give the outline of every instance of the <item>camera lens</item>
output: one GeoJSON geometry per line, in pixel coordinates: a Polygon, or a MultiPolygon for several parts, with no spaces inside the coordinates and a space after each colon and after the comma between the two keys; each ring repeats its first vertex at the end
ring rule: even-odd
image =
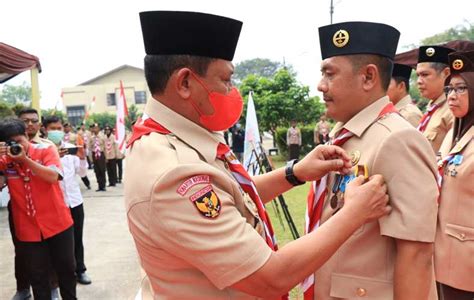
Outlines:
{"type": "Polygon", "coordinates": [[[11,154],[16,156],[17,155],[21,153],[22,149],[20,146],[21,145],[16,144],[11,146],[10,145],[10,150],[11,154]]]}

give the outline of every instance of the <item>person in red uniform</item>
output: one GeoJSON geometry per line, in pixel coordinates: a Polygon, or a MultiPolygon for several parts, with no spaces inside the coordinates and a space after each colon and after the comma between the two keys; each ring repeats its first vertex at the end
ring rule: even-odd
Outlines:
{"type": "Polygon", "coordinates": [[[18,119],[8,119],[0,121],[0,171],[6,175],[8,187],[11,195],[13,219],[15,226],[15,235],[24,250],[35,300],[51,300],[51,288],[49,280],[49,269],[50,261],[58,277],[60,292],[63,299],[76,299],[76,287],[73,230],[73,222],[68,208],[65,203],[59,183],[62,177],[61,165],[58,153],[54,146],[43,144],[33,144],[28,141],[24,122],[18,119]]]}

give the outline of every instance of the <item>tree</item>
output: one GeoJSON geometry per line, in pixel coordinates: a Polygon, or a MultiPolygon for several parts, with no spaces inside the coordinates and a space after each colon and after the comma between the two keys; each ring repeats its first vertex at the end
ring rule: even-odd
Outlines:
{"type": "Polygon", "coordinates": [[[132,104],[128,109],[128,115],[125,120],[126,126],[127,129],[130,130],[132,129],[132,123],[136,121],[137,120],[139,115],[137,106],[134,104],[132,104]]]}
{"type": "MultiPolygon", "coordinates": [[[[266,131],[270,131],[275,138],[275,133],[278,127],[286,127],[293,118],[304,125],[313,124],[317,121],[324,110],[324,105],[320,102],[318,97],[309,97],[309,87],[301,85],[297,82],[294,74],[286,68],[280,68],[272,78],[259,77],[255,75],[250,75],[244,79],[240,87],[240,90],[246,100],[250,91],[253,91],[256,110],[260,129],[266,131]]],[[[245,124],[246,105],[241,122],[245,124]]]]}
{"type": "MultiPolygon", "coordinates": [[[[236,64],[233,76],[233,80],[235,85],[240,85],[244,79],[250,75],[254,75],[260,77],[270,78],[280,69],[284,66],[279,62],[272,61],[268,59],[254,58],[255,59],[246,60],[236,64]]],[[[287,68],[293,73],[291,66],[287,68]]]]}
{"type": "Polygon", "coordinates": [[[429,45],[445,43],[450,41],[459,40],[465,40],[474,41],[474,25],[466,20],[464,24],[461,24],[451,28],[443,32],[421,40],[421,45],[429,45]]]}
{"type": "Polygon", "coordinates": [[[11,105],[19,104],[28,105],[31,101],[31,86],[24,81],[20,86],[8,85],[8,84],[4,86],[0,95],[0,100],[4,101],[11,105]]]}
{"type": "Polygon", "coordinates": [[[0,102],[0,119],[3,119],[7,117],[11,117],[15,116],[15,114],[14,112],[6,102],[0,102]]]}
{"type": "Polygon", "coordinates": [[[92,114],[87,118],[86,123],[87,126],[90,126],[91,124],[98,123],[101,128],[103,128],[107,125],[111,127],[115,127],[116,120],[116,116],[117,115],[106,112],[102,113],[96,113],[92,114]]]}
{"type": "Polygon", "coordinates": [[[46,110],[41,110],[41,114],[43,118],[49,117],[52,116],[56,116],[62,120],[63,122],[67,122],[67,117],[64,113],[64,112],[56,110],[57,109],[48,109],[46,110]]]}

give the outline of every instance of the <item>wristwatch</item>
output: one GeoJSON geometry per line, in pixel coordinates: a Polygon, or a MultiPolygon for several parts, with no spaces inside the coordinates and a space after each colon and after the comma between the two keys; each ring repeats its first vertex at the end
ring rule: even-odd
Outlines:
{"type": "Polygon", "coordinates": [[[287,162],[285,170],[285,177],[288,182],[294,186],[296,186],[301,185],[305,183],[304,181],[300,181],[294,174],[293,170],[294,166],[298,161],[298,159],[294,159],[287,162]]]}

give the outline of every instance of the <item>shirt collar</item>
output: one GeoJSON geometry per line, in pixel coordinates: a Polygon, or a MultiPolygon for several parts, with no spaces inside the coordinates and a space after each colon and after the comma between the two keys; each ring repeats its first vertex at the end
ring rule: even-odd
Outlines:
{"type": "Polygon", "coordinates": [[[454,146],[450,152],[450,154],[459,152],[470,142],[474,139],[474,126],[473,126],[462,136],[458,143],[454,146]]]}
{"type": "Polygon", "coordinates": [[[429,106],[431,106],[433,104],[439,105],[443,103],[445,100],[446,102],[446,96],[444,92],[437,98],[438,99],[432,100],[429,102],[429,106]]]}
{"type": "Polygon", "coordinates": [[[398,110],[399,110],[406,106],[407,105],[412,103],[412,99],[410,95],[408,94],[400,100],[395,106],[398,110]]]}
{"type": "Polygon", "coordinates": [[[211,132],[189,120],[183,116],[172,110],[158,101],[154,99],[147,102],[144,112],[149,117],[170,131],[181,140],[201,154],[208,163],[215,161],[217,153],[217,148],[219,143],[225,143],[223,133],[221,132],[211,132]]]}
{"type": "Polygon", "coordinates": [[[379,116],[380,113],[385,106],[390,103],[388,96],[384,96],[363,109],[353,117],[346,123],[338,122],[335,126],[330,135],[332,137],[336,136],[339,131],[343,128],[347,129],[358,137],[360,137],[370,125],[374,123],[379,116]]]}

